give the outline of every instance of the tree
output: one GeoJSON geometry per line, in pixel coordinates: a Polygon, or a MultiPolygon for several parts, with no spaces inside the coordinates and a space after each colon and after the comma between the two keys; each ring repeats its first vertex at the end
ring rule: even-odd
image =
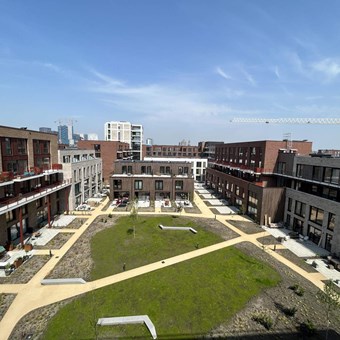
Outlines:
{"type": "Polygon", "coordinates": [[[134,239],[135,237],[135,225],[138,218],[138,199],[135,199],[132,204],[132,205],[130,213],[130,218],[132,219],[133,223],[133,227],[134,239]]]}
{"type": "Polygon", "coordinates": [[[326,312],[327,323],[326,334],[325,338],[328,339],[328,334],[330,322],[330,314],[331,310],[335,310],[340,309],[340,294],[338,289],[334,282],[330,280],[324,285],[324,290],[320,291],[318,295],[320,299],[326,306],[327,307],[326,312]]]}

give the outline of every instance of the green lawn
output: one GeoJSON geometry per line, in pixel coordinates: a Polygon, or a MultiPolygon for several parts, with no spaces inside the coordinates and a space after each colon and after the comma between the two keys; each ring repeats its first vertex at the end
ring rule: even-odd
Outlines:
{"type": "MultiPolygon", "coordinates": [[[[144,314],[148,314],[155,326],[160,339],[189,338],[206,334],[213,328],[232,317],[238,310],[242,309],[249,299],[259,293],[262,289],[276,285],[280,281],[280,276],[275,270],[263,263],[246,255],[235,248],[229,247],[182,263],[153,272],[88,293],[62,308],[50,322],[47,330],[43,336],[44,339],[95,339],[95,323],[99,317],[107,317],[144,314]]],[[[99,338],[111,339],[116,337],[133,338],[152,338],[143,325],[131,325],[129,326],[109,326],[98,328],[99,338]]]]}
{"type": "MultiPolygon", "coordinates": [[[[222,238],[208,231],[186,218],[169,216],[147,217],[141,217],[140,215],[135,223],[130,216],[120,218],[113,228],[110,228],[96,234],[91,241],[91,253],[95,264],[91,274],[91,279],[93,280],[118,273],[123,270],[123,264],[126,263],[126,270],[138,267],[170,257],[191,251],[196,249],[196,243],[201,248],[223,241],[222,238]],[[195,228],[198,232],[197,235],[189,231],[165,230],[161,230],[158,226],[159,224],[170,226],[182,226],[195,228]],[[133,232],[133,225],[135,224],[135,238],[133,232]]],[[[110,224],[110,219],[106,222],[110,224]]]]}

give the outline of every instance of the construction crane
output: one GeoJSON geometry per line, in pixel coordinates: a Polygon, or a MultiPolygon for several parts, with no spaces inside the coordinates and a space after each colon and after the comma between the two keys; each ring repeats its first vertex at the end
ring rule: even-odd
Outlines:
{"type": "Polygon", "coordinates": [[[256,123],[277,124],[321,124],[325,125],[336,124],[340,124],[340,118],[234,118],[229,121],[232,123],[256,123]]]}

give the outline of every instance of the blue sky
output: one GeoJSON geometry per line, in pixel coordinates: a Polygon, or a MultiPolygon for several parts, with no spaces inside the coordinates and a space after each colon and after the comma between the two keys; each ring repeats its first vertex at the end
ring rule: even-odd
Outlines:
{"type": "Polygon", "coordinates": [[[314,148],[340,148],[340,125],[284,125],[230,124],[232,117],[258,118],[299,117],[340,117],[340,1],[290,0],[283,1],[265,0],[191,0],[153,0],[91,1],[87,0],[31,1],[0,1],[0,84],[1,124],[36,129],[41,126],[57,127],[55,121],[73,119],[76,133],[96,133],[103,139],[104,122],[112,120],[123,120],[144,124],[145,136],[153,138],[155,143],[177,143],[184,138],[194,144],[201,140],[221,140],[228,142],[268,139],[282,139],[285,133],[291,133],[293,139],[306,139],[314,141],[314,148]]]}

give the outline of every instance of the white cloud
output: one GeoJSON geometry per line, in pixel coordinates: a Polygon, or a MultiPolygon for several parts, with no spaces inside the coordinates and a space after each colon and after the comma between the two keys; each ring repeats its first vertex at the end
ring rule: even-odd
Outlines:
{"type": "Polygon", "coordinates": [[[317,71],[323,73],[328,79],[332,79],[337,77],[340,73],[340,63],[339,63],[335,61],[330,58],[326,58],[324,59],[319,61],[311,64],[311,68],[315,71],[317,71]]]}
{"type": "Polygon", "coordinates": [[[251,86],[256,86],[257,84],[253,77],[253,76],[243,69],[242,68],[242,72],[247,80],[249,84],[253,85],[251,86]]]}
{"type": "Polygon", "coordinates": [[[233,79],[232,78],[232,77],[225,73],[222,69],[223,68],[217,67],[216,66],[215,72],[221,76],[223,78],[227,80],[233,79]]]}
{"type": "Polygon", "coordinates": [[[274,71],[275,74],[278,79],[280,79],[281,78],[278,66],[275,66],[274,71]]]}

